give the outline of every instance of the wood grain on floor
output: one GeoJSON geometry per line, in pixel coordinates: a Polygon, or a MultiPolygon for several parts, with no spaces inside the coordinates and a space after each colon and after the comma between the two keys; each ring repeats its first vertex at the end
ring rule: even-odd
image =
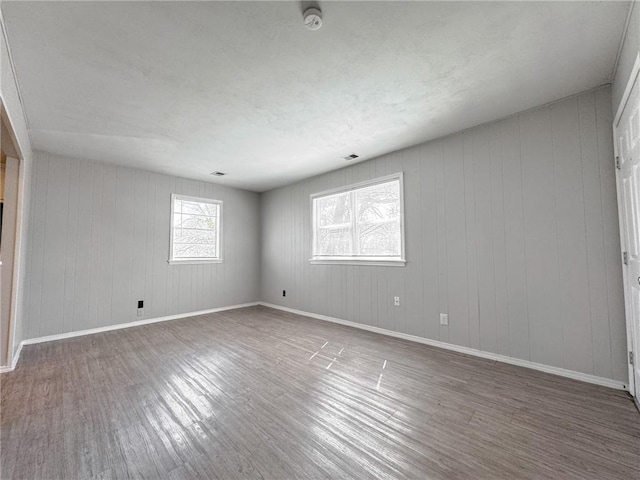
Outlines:
{"type": "Polygon", "coordinates": [[[24,347],[17,369],[1,376],[0,477],[6,479],[164,478],[173,480],[202,478],[239,479],[341,478],[486,479],[640,479],[640,417],[627,393],[350,328],[261,307],[236,310],[24,347]]]}

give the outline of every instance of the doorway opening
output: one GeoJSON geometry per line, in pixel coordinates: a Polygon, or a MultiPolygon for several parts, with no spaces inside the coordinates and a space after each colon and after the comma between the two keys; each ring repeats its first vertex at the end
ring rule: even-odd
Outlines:
{"type": "Polygon", "coordinates": [[[21,212],[20,197],[21,193],[21,157],[17,142],[8,117],[2,105],[0,104],[0,157],[0,369],[7,370],[13,368],[14,358],[15,332],[17,293],[18,251],[20,218],[21,212]]]}

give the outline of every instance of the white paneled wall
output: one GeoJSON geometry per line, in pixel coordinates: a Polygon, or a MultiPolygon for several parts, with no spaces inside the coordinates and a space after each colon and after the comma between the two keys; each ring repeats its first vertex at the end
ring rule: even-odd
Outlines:
{"type": "Polygon", "coordinates": [[[607,87],[474,129],[374,159],[262,194],[262,300],[270,303],[594,375],[624,381],[626,377],[626,349],[611,126],[611,89],[607,87]],[[310,194],[404,170],[407,267],[310,265],[310,194]],[[449,312],[449,326],[439,326],[439,312],[449,312]],[[392,306],[395,295],[401,296],[401,307],[392,306]]]}
{"type": "Polygon", "coordinates": [[[72,159],[36,152],[33,174],[30,235],[27,270],[28,283],[25,339],[77,331],[152,318],[250,302],[259,301],[259,194],[204,182],[184,179],[108,164],[72,159]],[[174,193],[223,200],[223,264],[169,265],[170,197],[174,193]],[[144,300],[144,317],[136,316],[137,300],[144,300]]]}

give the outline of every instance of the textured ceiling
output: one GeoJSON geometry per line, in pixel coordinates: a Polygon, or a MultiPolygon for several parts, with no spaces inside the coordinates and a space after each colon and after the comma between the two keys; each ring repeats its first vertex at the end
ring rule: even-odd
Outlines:
{"type": "Polygon", "coordinates": [[[355,152],[365,159],[451,133],[577,93],[609,82],[629,5],[625,2],[370,2],[323,2],[324,26],[315,32],[304,29],[299,2],[2,2],[2,7],[11,49],[35,148],[60,154],[104,161],[261,191],[346,165],[341,157],[355,152]],[[216,169],[229,174],[217,179],[208,174],[216,169]]]}

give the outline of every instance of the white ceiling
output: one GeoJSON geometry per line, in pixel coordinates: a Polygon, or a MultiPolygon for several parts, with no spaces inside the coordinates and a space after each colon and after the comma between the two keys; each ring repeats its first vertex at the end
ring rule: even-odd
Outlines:
{"type": "Polygon", "coordinates": [[[261,191],[346,165],[342,157],[354,152],[367,159],[568,96],[609,82],[629,5],[625,2],[470,2],[323,2],[324,26],[315,32],[304,29],[299,2],[138,2],[3,2],[2,9],[35,149],[118,164],[261,191]],[[209,175],[215,169],[229,173],[220,179],[209,175]]]}

